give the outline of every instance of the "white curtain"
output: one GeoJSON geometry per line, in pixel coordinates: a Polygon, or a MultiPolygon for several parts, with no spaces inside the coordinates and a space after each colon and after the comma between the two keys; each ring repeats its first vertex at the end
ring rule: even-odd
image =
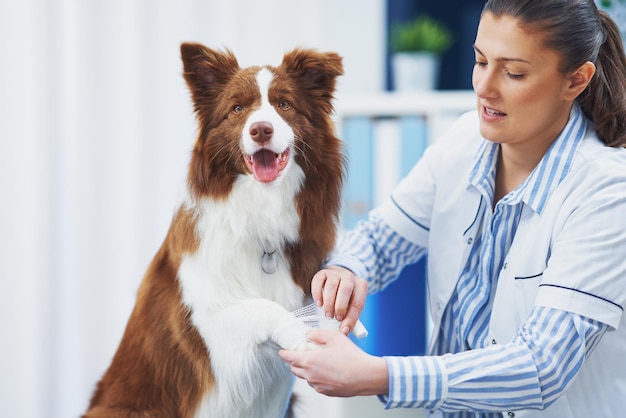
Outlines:
{"type": "Polygon", "coordinates": [[[336,51],[343,55],[346,74],[340,81],[338,95],[383,89],[384,0],[301,1],[215,0],[2,0],[0,8],[0,245],[0,417],[78,417],[84,410],[96,382],[107,367],[121,337],[141,277],[165,235],[184,180],[189,152],[195,136],[195,120],[181,72],[178,44],[190,39],[215,47],[230,47],[243,64],[278,64],[284,51],[299,45],[336,51]]]}

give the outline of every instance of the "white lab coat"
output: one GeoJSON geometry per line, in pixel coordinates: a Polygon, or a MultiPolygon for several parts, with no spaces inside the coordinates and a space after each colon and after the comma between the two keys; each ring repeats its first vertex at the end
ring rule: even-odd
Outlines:
{"type": "MultiPolygon", "coordinates": [[[[626,150],[605,147],[597,138],[589,121],[585,138],[578,148],[568,175],[551,194],[541,215],[525,205],[514,240],[499,275],[490,325],[490,339],[500,343],[508,343],[536,304],[573,312],[608,324],[612,328],[605,335],[563,396],[544,411],[515,411],[514,417],[568,418],[613,417],[626,412],[626,332],[624,308],[626,304],[626,150]]],[[[468,187],[468,179],[479,144],[484,140],[480,137],[476,112],[470,112],[460,118],[447,134],[428,149],[418,164],[394,192],[393,197],[403,211],[390,201],[382,207],[383,216],[395,230],[411,241],[428,247],[428,264],[429,302],[435,330],[439,327],[443,312],[453,292],[480,225],[477,221],[480,206],[488,204],[475,189],[468,187]]]]}

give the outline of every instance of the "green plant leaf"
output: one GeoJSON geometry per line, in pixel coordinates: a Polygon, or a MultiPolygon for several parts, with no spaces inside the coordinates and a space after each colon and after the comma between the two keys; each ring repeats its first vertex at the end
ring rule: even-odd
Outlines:
{"type": "Polygon", "coordinates": [[[448,49],[452,43],[452,34],[447,28],[435,20],[427,16],[421,16],[410,22],[394,24],[391,30],[390,46],[392,51],[398,52],[419,51],[425,51],[439,54],[448,49]]]}

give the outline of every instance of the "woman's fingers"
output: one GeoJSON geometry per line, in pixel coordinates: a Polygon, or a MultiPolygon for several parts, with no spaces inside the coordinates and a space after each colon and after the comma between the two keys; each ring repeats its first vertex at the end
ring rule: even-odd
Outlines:
{"type": "Polygon", "coordinates": [[[311,283],[311,292],[314,302],[318,307],[322,307],[324,302],[323,297],[323,291],[324,285],[326,278],[326,270],[319,270],[313,277],[311,283]]]}
{"type": "Polygon", "coordinates": [[[325,316],[328,318],[334,318],[336,314],[336,301],[338,289],[342,279],[340,275],[335,271],[326,268],[326,278],[323,289],[323,304],[325,316]]]}
{"type": "Polygon", "coordinates": [[[319,392],[331,396],[348,396],[382,394],[387,393],[388,377],[386,361],[382,358],[369,355],[356,346],[351,340],[337,331],[329,330],[316,330],[306,333],[309,340],[322,346],[320,350],[302,351],[279,350],[279,355],[288,364],[295,375],[307,381],[309,385],[319,392]]]}
{"type": "Polygon", "coordinates": [[[349,270],[342,267],[334,266],[330,266],[318,272],[313,278],[311,284],[311,290],[313,298],[317,306],[323,306],[325,316],[329,318],[335,318],[342,323],[341,330],[344,334],[348,334],[354,326],[358,319],[364,306],[367,293],[367,284],[365,280],[358,277],[349,270]]]}
{"type": "Polygon", "coordinates": [[[337,319],[342,321],[340,328],[343,333],[347,335],[354,327],[358,320],[364,307],[367,295],[367,283],[363,280],[359,280],[355,282],[353,291],[352,291],[350,303],[344,318],[340,319],[338,315],[337,319]]]}

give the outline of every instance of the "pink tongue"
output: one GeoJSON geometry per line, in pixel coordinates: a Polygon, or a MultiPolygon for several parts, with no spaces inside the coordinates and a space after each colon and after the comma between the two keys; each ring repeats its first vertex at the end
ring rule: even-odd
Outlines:
{"type": "Polygon", "coordinates": [[[264,149],[257,152],[253,156],[253,169],[255,177],[262,182],[270,182],[274,180],[278,177],[279,173],[276,161],[275,154],[268,150],[264,149]]]}

